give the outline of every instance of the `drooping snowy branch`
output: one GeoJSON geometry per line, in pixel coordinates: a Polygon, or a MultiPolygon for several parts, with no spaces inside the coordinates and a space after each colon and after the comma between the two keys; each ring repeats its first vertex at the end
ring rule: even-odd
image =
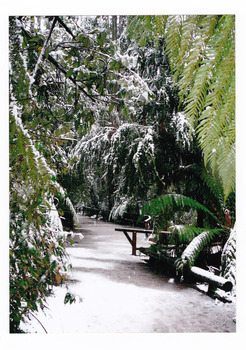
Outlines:
{"type": "Polygon", "coordinates": [[[73,220],[75,225],[79,227],[79,224],[77,216],[73,205],[71,201],[68,197],[66,197],[65,191],[60,184],[56,181],[55,180],[56,176],[56,172],[49,167],[45,158],[44,157],[36,148],[31,137],[30,136],[28,131],[24,126],[21,119],[20,115],[21,108],[17,106],[17,104],[12,101],[10,105],[10,109],[12,112],[15,119],[16,124],[20,129],[20,130],[27,139],[28,141],[28,148],[29,146],[34,157],[34,160],[36,164],[36,168],[42,177],[43,174],[49,175],[49,180],[51,185],[55,187],[56,189],[62,196],[65,200],[68,207],[72,214],[73,220]]]}

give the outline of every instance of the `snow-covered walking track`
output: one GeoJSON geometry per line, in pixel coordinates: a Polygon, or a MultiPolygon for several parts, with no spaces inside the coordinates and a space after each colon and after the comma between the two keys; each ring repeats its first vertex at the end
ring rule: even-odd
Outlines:
{"type": "MultiPolygon", "coordinates": [[[[35,314],[48,333],[96,333],[101,332],[132,333],[185,333],[236,332],[236,325],[233,320],[236,310],[235,303],[224,303],[213,300],[204,293],[198,290],[193,286],[188,286],[181,283],[175,283],[169,278],[150,270],[143,255],[137,256],[131,256],[131,247],[123,233],[114,231],[117,225],[78,215],[81,229],[84,239],[79,243],[67,248],[73,268],[65,285],[54,288],[54,294],[47,299],[49,309],[45,311],[45,315],[42,311],[35,314]],[[69,291],[77,295],[77,301],[72,304],[64,304],[64,298],[68,287],[69,291]],[[78,301],[80,296],[83,301],[78,301]]],[[[23,327],[27,332],[36,333],[44,333],[44,330],[34,318],[23,327]]],[[[145,235],[138,235],[138,246],[146,246],[145,235]]]]}

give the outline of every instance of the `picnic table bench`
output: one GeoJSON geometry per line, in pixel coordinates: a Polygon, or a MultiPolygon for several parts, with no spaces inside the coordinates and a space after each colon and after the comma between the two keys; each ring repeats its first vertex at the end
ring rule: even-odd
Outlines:
{"type": "MultiPolygon", "coordinates": [[[[128,240],[132,247],[132,255],[136,255],[137,250],[141,249],[139,248],[137,248],[137,234],[144,234],[147,236],[151,234],[153,234],[153,230],[144,229],[130,228],[115,228],[115,231],[119,231],[124,233],[124,234],[128,240]],[[132,233],[132,237],[130,237],[129,233],[132,233]]],[[[167,236],[172,234],[174,234],[168,231],[161,231],[158,233],[163,235],[163,234],[167,236]]]]}

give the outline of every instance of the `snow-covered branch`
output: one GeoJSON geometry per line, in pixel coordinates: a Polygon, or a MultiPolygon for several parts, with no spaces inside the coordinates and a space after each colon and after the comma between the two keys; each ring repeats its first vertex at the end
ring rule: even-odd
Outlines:
{"type": "Polygon", "coordinates": [[[42,48],[39,56],[32,74],[30,78],[30,86],[32,86],[35,80],[35,77],[36,75],[40,64],[43,59],[47,46],[48,43],[54,28],[57,21],[57,17],[54,17],[51,28],[47,37],[46,38],[42,48]]]}

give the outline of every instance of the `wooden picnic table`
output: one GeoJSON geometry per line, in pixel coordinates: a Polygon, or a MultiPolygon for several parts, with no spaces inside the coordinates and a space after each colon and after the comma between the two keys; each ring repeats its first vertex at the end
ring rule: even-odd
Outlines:
{"type": "MultiPolygon", "coordinates": [[[[138,248],[137,247],[137,234],[140,233],[140,234],[143,233],[147,235],[153,234],[153,230],[144,229],[130,228],[115,228],[115,231],[118,231],[123,232],[126,237],[130,243],[132,247],[132,255],[135,255],[136,257],[136,251],[140,249],[138,248]],[[132,237],[129,236],[129,233],[132,233],[132,237]]],[[[170,232],[170,231],[161,231],[157,233],[168,235],[173,233],[170,232]]]]}

